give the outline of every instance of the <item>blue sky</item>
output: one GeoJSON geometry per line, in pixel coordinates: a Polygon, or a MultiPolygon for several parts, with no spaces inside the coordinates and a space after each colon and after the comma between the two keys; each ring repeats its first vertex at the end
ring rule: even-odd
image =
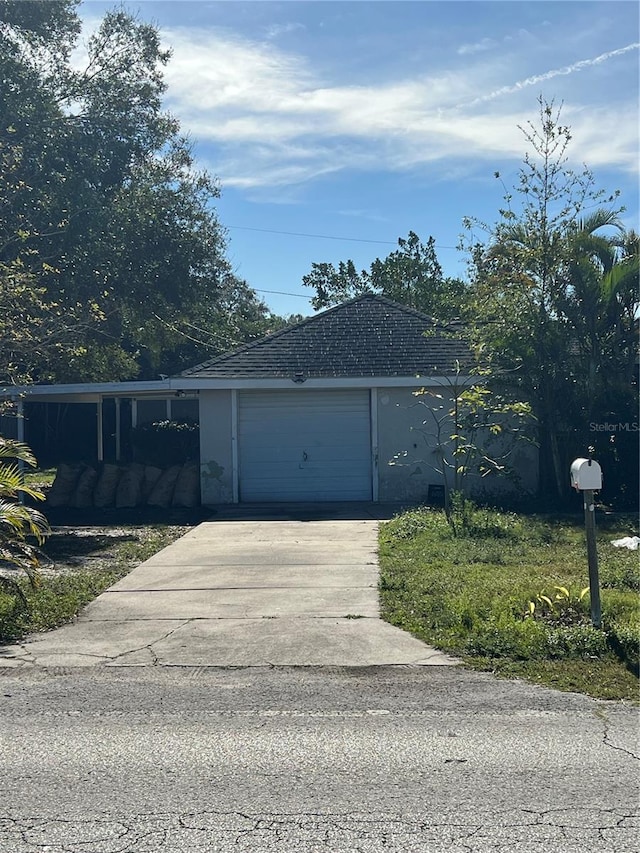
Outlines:
{"type": "MultiPolygon", "coordinates": [[[[515,182],[527,144],[518,126],[536,119],[539,95],[562,104],[562,121],[572,127],[571,164],[588,164],[603,189],[621,189],[625,225],[638,229],[639,101],[639,5],[635,2],[506,2],[311,2],[144,0],[123,5],[158,26],[173,55],[167,73],[166,105],[193,140],[197,163],[219,178],[223,195],[216,206],[221,222],[228,230],[230,258],[238,275],[246,279],[276,314],[312,313],[302,280],[313,262],[353,259],[361,269],[395,249],[398,238],[413,230],[424,240],[433,235],[445,274],[464,275],[464,255],[456,250],[464,216],[495,222],[503,191],[493,174],[498,170],[508,186],[515,182]]],[[[110,4],[85,2],[80,11],[89,29],[110,4]]]]}

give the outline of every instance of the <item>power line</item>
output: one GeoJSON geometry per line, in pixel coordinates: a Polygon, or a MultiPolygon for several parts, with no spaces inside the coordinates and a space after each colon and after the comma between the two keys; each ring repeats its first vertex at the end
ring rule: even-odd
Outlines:
{"type": "Polygon", "coordinates": [[[308,296],[305,294],[293,293],[274,290],[269,290],[252,287],[251,289],[257,292],[261,293],[265,293],[282,295],[293,296],[306,299],[308,300],[312,298],[312,296],[308,296]]]}
{"type": "MultiPolygon", "coordinates": [[[[241,230],[284,235],[289,236],[303,237],[319,239],[334,240],[349,242],[356,242],[398,246],[397,241],[391,241],[346,237],[333,235],[319,234],[314,234],[299,232],[294,232],[271,229],[256,228],[244,226],[226,225],[224,227],[230,229],[241,230]]],[[[457,246],[448,246],[435,244],[435,248],[444,249],[457,249],[457,246]]]]}
{"type": "Polygon", "coordinates": [[[289,236],[306,237],[320,239],[336,240],[354,242],[371,243],[389,245],[396,245],[396,243],[391,241],[344,237],[329,235],[312,234],[306,233],[257,228],[243,226],[225,225],[224,227],[231,229],[252,231],[264,233],[280,234],[289,236]]]}

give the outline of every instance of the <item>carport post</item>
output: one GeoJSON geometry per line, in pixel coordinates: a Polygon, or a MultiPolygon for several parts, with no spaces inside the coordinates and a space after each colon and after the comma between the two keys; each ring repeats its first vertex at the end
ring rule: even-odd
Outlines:
{"type": "MultiPolygon", "coordinates": [[[[19,397],[16,402],[17,406],[17,440],[24,444],[25,436],[24,405],[23,400],[19,397]]],[[[23,467],[23,463],[20,463],[20,467],[23,467]]]]}
{"type": "MultiPolygon", "coordinates": [[[[16,430],[17,440],[22,443],[24,443],[25,437],[24,406],[23,400],[19,397],[16,402],[17,412],[17,419],[16,430]]],[[[18,466],[20,473],[24,472],[25,463],[21,460],[18,460],[18,466]]],[[[20,492],[20,503],[23,504],[25,499],[24,493],[20,492]]]]}
{"type": "Polygon", "coordinates": [[[99,462],[102,462],[104,458],[104,446],[103,423],[103,398],[100,396],[97,403],[97,457],[99,462]]]}
{"type": "Polygon", "coordinates": [[[121,425],[120,421],[121,413],[121,401],[119,397],[115,397],[115,456],[116,462],[119,462],[121,457],[121,425]]]}

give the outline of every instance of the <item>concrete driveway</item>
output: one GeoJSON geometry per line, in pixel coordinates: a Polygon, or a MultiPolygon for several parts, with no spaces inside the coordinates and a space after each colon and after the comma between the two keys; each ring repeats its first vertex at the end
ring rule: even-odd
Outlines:
{"type": "Polygon", "coordinates": [[[141,565],[85,608],[74,623],[0,651],[0,665],[73,667],[82,666],[283,666],[450,665],[455,661],[379,619],[377,541],[378,519],[385,511],[371,508],[295,508],[231,508],[213,521],[203,523],[141,565]]]}

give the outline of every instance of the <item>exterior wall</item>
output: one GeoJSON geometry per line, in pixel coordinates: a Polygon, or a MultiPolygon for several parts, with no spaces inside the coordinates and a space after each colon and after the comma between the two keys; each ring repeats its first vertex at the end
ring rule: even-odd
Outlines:
{"type": "MultiPolygon", "coordinates": [[[[446,387],[431,388],[431,391],[443,396],[436,398],[428,393],[416,397],[412,392],[419,389],[399,388],[381,388],[377,391],[379,496],[379,501],[424,502],[428,497],[429,485],[441,485],[443,481],[436,452],[438,423],[450,408],[451,394],[446,387]]],[[[509,465],[517,471],[519,478],[517,484],[505,477],[492,475],[486,478],[469,478],[468,485],[471,493],[478,498],[497,496],[516,496],[520,493],[531,494],[537,490],[537,448],[520,441],[509,459],[509,465]]],[[[451,424],[442,422],[443,440],[447,440],[451,431],[451,424]]]]}
{"type": "Polygon", "coordinates": [[[200,436],[201,486],[202,504],[207,505],[233,502],[233,462],[232,439],[232,392],[228,390],[202,390],[199,397],[200,407],[200,436]]]}
{"type": "Polygon", "coordinates": [[[427,500],[429,484],[442,484],[442,476],[432,467],[437,465],[437,458],[434,452],[434,440],[435,422],[428,409],[442,404],[443,400],[435,400],[427,395],[415,397],[411,388],[381,388],[377,391],[379,498],[381,502],[407,501],[412,502],[423,502],[427,500]]]}
{"type": "MultiPolygon", "coordinates": [[[[450,395],[445,387],[431,389],[442,397],[438,398],[428,395],[414,396],[412,388],[378,388],[377,393],[377,409],[378,501],[420,503],[428,500],[429,485],[442,485],[442,475],[437,471],[438,457],[435,451],[437,421],[450,407],[450,395]]],[[[200,395],[200,443],[202,503],[206,505],[232,503],[234,498],[233,479],[233,439],[232,390],[201,390],[200,395]]],[[[522,441],[515,450],[510,462],[520,475],[518,487],[503,477],[490,477],[469,482],[472,492],[479,497],[503,496],[520,492],[532,493],[537,489],[537,451],[522,441]]],[[[444,425],[443,436],[448,438],[450,425],[444,425]]]]}

